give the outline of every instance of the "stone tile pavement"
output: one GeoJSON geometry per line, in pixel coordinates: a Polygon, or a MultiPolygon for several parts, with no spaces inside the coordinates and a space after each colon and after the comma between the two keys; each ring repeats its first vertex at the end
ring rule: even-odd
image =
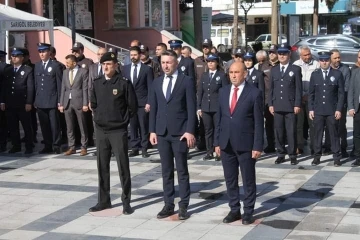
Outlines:
{"type": "Polygon", "coordinates": [[[350,168],[351,160],[343,159],[343,166],[337,168],[333,166],[330,156],[323,157],[321,165],[314,167],[310,165],[312,158],[306,153],[299,158],[300,164],[292,167],[289,162],[279,165],[274,165],[275,155],[263,155],[257,164],[257,198],[255,214],[256,222],[249,226],[244,226],[239,222],[223,225],[222,220],[228,212],[226,190],[221,163],[201,160],[203,155],[192,151],[193,158],[188,161],[191,180],[192,195],[189,210],[191,217],[185,221],[177,221],[176,216],[163,220],[156,219],[156,214],[163,208],[162,195],[162,184],[159,157],[156,150],[151,150],[151,159],[131,158],[132,186],[132,205],[135,211],[132,215],[126,216],[120,214],[122,208],[120,199],[121,189],[115,160],[111,162],[111,184],[112,202],[114,206],[113,215],[90,215],[87,209],[97,203],[97,181],[96,158],[90,156],[80,157],[79,154],[68,157],[61,155],[40,155],[36,154],[26,157],[22,154],[0,154],[0,239],[42,240],[79,239],[101,240],[116,239],[198,239],[205,240],[218,239],[225,240],[229,239],[302,240],[360,240],[360,168],[350,168]]]}

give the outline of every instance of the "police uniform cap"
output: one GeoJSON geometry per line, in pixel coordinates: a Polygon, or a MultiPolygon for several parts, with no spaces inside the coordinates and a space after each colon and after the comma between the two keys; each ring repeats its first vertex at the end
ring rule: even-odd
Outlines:
{"type": "Polygon", "coordinates": [[[107,61],[111,61],[118,62],[117,57],[114,53],[110,52],[105,53],[102,57],[101,56],[100,63],[102,63],[107,61]]]}
{"type": "Polygon", "coordinates": [[[331,53],[332,52],[322,51],[320,52],[318,52],[319,59],[330,59],[331,53]]]}
{"type": "Polygon", "coordinates": [[[211,39],[209,39],[205,38],[203,41],[202,46],[212,47],[210,46],[212,46],[212,42],[211,39]]]}
{"type": "Polygon", "coordinates": [[[206,61],[215,61],[213,60],[218,61],[219,61],[219,57],[215,54],[210,54],[206,59],[206,61]]]}
{"type": "Polygon", "coordinates": [[[291,48],[288,44],[286,44],[282,43],[284,44],[279,44],[278,47],[277,52],[280,53],[286,53],[290,52],[291,48]]]}
{"type": "Polygon", "coordinates": [[[24,54],[23,50],[19,48],[13,48],[12,52],[11,53],[12,56],[16,56],[21,55],[23,56],[24,54]]]}
{"type": "Polygon", "coordinates": [[[243,57],[245,59],[253,59],[255,56],[253,52],[246,52],[243,57]]]}
{"type": "Polygon", "coordinates": [[[85,49],[84,48],[83,44],[79,42],[75,42],[71,50],[76,51],[81,50],[85,49]]]}
{"type": "Polygon", "coordinates": [[[7,54],[5,51],[1,50],[0,51],[0,56],[6,56],[7,54]]]}
{"type": "Polygon", "coordinates": [[[233,50],[233,54],[236,56],[238,56],[243,57],[244,53],[244,52],[241,48],[237,48],[233,50]]]}
{"type": "Polygon", "coordinates": [[[39,43],[37,44],[39,52],[41,50],[49,50],[51,46],[51,44],[45,43],[39,43]]]}
{"type": "Polygon", "coordinates": [[[182,45],[183,41],[179,40],[172,40],[168,41],[169,44],[171,49],[175,48],[182,47],[182,45]]]}
{"type": "Polygon", "coordinates": [[[275,44],[271,44],[273,45],[270,45],[269,50],[269,52],[277,52],[277,46],[275,44]]]}
{"type": "Polygon", "coordinates": [[[149,48],[148,47],[144,45],[140,45],[140,50],[141,52],[145,52],[149,51],[149,48]]]}

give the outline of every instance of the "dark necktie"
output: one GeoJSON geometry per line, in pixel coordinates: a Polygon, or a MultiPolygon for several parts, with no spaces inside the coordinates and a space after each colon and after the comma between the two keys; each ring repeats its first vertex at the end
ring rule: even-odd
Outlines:
{"type": "Polygon", "coordinates": [[[102,67],[100,64],[99,76],[103,76],[103,72],[102,67]]]}
{"type": "Polygon", "coordinates": [[[43,67],[44,71],[46,67],[46,63],[44,62],[43,62],[43,67]]]}
{"type": "Polygon", "coordinates": [[[326,81],[327,71],[326,69],[324,72],[323,70],[323,75],[324,81],[326,81]]]}
{"type": "Polygon", "coordinates": [[[282,66],[281,69],[281,77],[283,77],[285,72],[285,70],[284,72],[285,66],[282,66]]]}
{"type": "Polygon", "coordinates": [[[137,64],[134,65],[133,78],[133,83],[134,85],[137,81],[137,64]]]}
{"type": "Polygon", "coordinates": [[[168,76],[166,77],[170,80],[169,81],[166,92],[166,97],[165,95],[166,101],[169,101],[171,94],[172,84],[172,80],[173,76],[168,76]]]}
{"type": "Polygon", "coordinates": [[[14,73],[16,73],[18,68],[14,68],[14,73]]]}
{"type": "Polygon", "coordinates": [[[215,73],[211,72],[209,77],[209,81],[210,83],[212,79],[214,74],[215,73]]]}

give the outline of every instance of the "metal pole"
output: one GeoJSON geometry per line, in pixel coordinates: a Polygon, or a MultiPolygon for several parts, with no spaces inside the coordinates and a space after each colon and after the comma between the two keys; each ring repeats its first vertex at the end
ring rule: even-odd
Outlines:
{"type": "Polygon", "coordinates": [[[247,51],[247,47],[248,43],[247,45],[248,40],[247,35],[247,15],[248,11],[247,10],[246,12],[244,8],[244,18],[245,17],[244,21],[244,25],[245,41],[245,51],[247,51]]]}
{"type": "Polygon", "coordinates": [[[75,0],[70,0],[71,2],[71,22],[72,38],[72,44],[74,45],[76,40],[76,36],[75,19],[75,0]]]}
{"type": "MultiPolygon", "coordinates": [[[[5,52],[8,52],[9,50],[9,31],[5,31],[5,52]]],[[[5,0],[5,6],[8,7],[8,0],[5,0]]],[[[7,58],[6,61],[8,63],[10,62],[9,58],[7,58]]],[[[6,55],[9,56],[9,55],[10,54],[6,55]]]]}
{"type": "Polygon", "coordinates": [[[279,2],[278,3],[278,23],[279,31],[278,29],[279,35],[278,37],[279,41],[278,39],[278,44],[282,44],[281,38],[282,34],[281,23],[281,13],[280,15],[281,6],[279,2]]]}
{"type": "Polygon", "coordinates": [[[54,7],[53,0],[49,0],[49,7],[48,5],[49,11],[49,17],[50,19],[54,19],[54,16],[53,11],[54,7]]]}

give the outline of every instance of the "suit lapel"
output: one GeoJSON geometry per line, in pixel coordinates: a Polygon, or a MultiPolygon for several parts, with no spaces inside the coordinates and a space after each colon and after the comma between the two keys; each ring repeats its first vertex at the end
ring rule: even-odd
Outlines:
{"type": "MultiPolygon", "coordinates": [[[[234,114],[237,110],[238,108],[241,104],[246,98],[250,91],[249,85],[246,81],[245,84],[245,85],[242,91],[240,96],[239,97],[235,107],[235,109],[233,113],[234,114]]],[[[230,107],[229,108],[230,110],[230,107]]]]}
{"type": "Polygon", "coordinates": [[[140,67],[141,65],[140,70],[138,74],[137,81],[138,82],[134,83],[134,85],[138,83],[139,81],[140,83],[140,79],[144,73],[145,69],[144,70],[144,66],[141,62],[140,67]]]}
{"type": "Polygon", "coordinates": [[[184,75],[180,74],[178,74],[175,85],[171,94],[168,102],[170,102],[176,92],[180,87],[184,78],[184,75]]]}
{"type": "MultiPolygon", "coordinates": [[[[79,79],[81,73],[79,72],[81,71],[79,67],[78,69],[75,76],[72,77],[74,77],[73,84],[74,86],[75,82],[79,79]]],[[[75,72],[74,73],[75,75],[75,72]]]]}

